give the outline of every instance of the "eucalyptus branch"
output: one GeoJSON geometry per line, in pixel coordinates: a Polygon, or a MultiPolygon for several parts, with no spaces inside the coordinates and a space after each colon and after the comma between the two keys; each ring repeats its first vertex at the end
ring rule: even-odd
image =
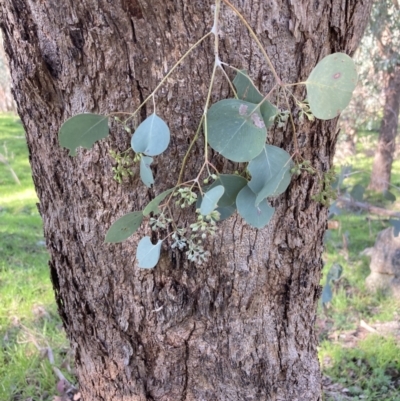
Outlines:
{"type": "Polygon", "coordinates": [[[185,54],[181,57],[164,77],[152,92],[137,108],[125,122],[134,117],[137,113],[155,94],[158,90],[164,83],[174,71],[186,58],[190,53],[208,37],[214,32],[210,31],[201,38],[193,45],[187,50],[185,54]]]}
{"type": "Polygon", "coordinates": [[[283,84],[274,67],[269,57],[260,41],[255,33],[246,20],[243,16],[235,6],[231,4],[229,0],[222,0],[225,4],[231,8],[240,19],[246,27],[250,34],[253,38],[257,44],[265,59],[270,68],[271,71],[276,80],[279,85],[283,85],[283,84]]]}

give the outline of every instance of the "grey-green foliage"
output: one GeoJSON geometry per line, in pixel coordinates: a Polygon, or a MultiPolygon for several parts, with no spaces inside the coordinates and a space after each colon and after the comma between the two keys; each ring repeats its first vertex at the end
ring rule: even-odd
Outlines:
{"type": "Polygon", "coordinates": [[[350,57],[343,53],[334,53],[322,59],[315,67],[312,71],[306,82],[308,102],[311,110],[315,117],[324,120],[331,119],[339,115],[349,103],[353,92],[357,83],[357,72],[353,61],[350,57]]]}
{"type": "Polygon", "coordinates": [[[263,201],[256,205],[256,201],[257,195],[252,191],[247,184],[239,193],[236,200],[236,203],[239,214],[243,217],[248,224],[256,228],[263,228],[268,224],[272,217],[275,209],[268,204],[266,200],[263,201]]]}
{"type": "Polygon", "coordinates": [[[326,283],[322,290],[321,301],[323,305],[325,305],[331,301],[333,297],[332,289],[331,287],[332,283],[333,283],[339,280],[341,276],[343,271],[343,267],[339,264],[335,263],[336,264],[333,264],[328,273],[326,283]]]}
{"type": "Polygon", "coordinates": [[[76,156],[76,148],[81,146],[87,149],[91,148],[95,142],[106,137],[109,133],[108,122],[108,117],[91,113],[87,113],[83,114],[79,114],[70,118],[64,122],[59,132],[59,142],[61,146],[69,149],[69,156],[76,156]]]}
{"type": "Polygon", "coordinates": [[[274,120],[277,115],[279,111],[277,107],[271,104],[268,100],[264,100],[262,95],[254,85],[252,81],[248,75],[246,70],[241,70],[243,71],[238,72],[233,82],[236,89],[238,98],[257,105],[261,103],[260,110],[262,116],[266,127],[270,127],[274,122],[274,120]]]}
{"type": "Polygon", "coordinates": [[[159,214],[160,212],[159,206],[162,201],[170,194],[174,191],[175,188],[171,188],[163,192],[157,196],[151,201],[149,203],[145,208],[143,211],[143,216],[147,216],[151,213],[155,214],[159,214]]]}
{"type": "Polygon", "coordinates": [[[364,201],[363,200],[365,189],[365,187],[359,184],[356,184],[352,189],[350,192],[351,197],[355,200],[360,202],[364,201]]]}
{"type": "Polygon", "coordinates": [[[224,187],[221,185],[217,185],[211,189],[206,192],[203,197],[200,208],[200,213],[205,216],[210,214],[215,209],[216,209],[218,202],[222,196],[224,192],[224,187]]]}
{"type": "Polygon", "coordinates": [[[106,233],[105,242],[112,243],[116,243],[125,241],[128,238],[139,228],[143,220],[143,213],[138,211],[126,214],[114,222],[106,233]]]}
{"type": "MultiPolygon", "coordinates": [[[[236,210],[236,199],[238,194],[243,187],[247,185],[247,180],[241,176],[228,174],[222,174],[217,176],[216,180],[208,187],[204,188],[205,191],[212,189],[217,186],[222,186],[224,189],[224,193],[218,201],[216,209],[220,216],[219,220],[221,221],[226,219],[230,217],[236,210]]],[[[203,198],[199,196],[197,204],[197,208],[199,208],[203,198]]]]}
{"type": "Polygon", "coordinates": [[[147,187],[151,187],[152,184],[154,184],[154,178],[150,166],[153,161],[153,157],[144,156],[144,154],[141,158],[140,163],[140,177],[142,181],[147,187]]]}
{"type": "MultiPolygon", "coordinates": [[[[157,196],[140,212],[129,213],[113,223],[106,235],[106,242],[116,243],[125,240],[139,228],[144,217],[150,217],[149,222],[152,230],[164,230],[170,233],[174,249],[185,252],[189,260],[196,263],[203,263],[209,258],[209,252],[205,250],[202,241],[217,232],[217,222],[227,218],[237,210],[247,223],[256,228],[264,228],[272,218],[275,209],[268,204],[269,198],[282,194],[290,184],[292,173],[292,157],[283,149],[267,144],[267,127],[272,125],[279,110],[261,95],[245,71],[240,71],[233,82],[238,99],[221,100],[210,107],[204,119],[203,127],[209,146],[232,162],[248,162],[248,172],[251,176],[250,181],[236,174],[210,174],[205,183],[212,177],[215,182],[201,189],[203,196],[196,194],[195,189],[200,189],[199,182],[202,173],[196,178],[181,185],[179,176],[177,187],[166,190],[157,196]],[[195,222],[179,228],[169,215],[171,196],[164,205],[160,205],[172,192],[178,208],[187,208],[197,201],[197,218],[195,222]]],[[[333,118],[347,105],[358,78],[351,60],[346,54],[338,53],[324,58],[314,69],[306,83],[310,110],[315,116],[322,119],[333,118]]],[[[170,132],[166,123],[154,113],[141,123],[132,136],[131,147],[137,153],[132,162],[140,161],[140,178],[147,187],[151,187],[155,181],[150,166],[154,157],[165,151],[170,141],[170,132]]],[[[59,136],[60,144],[70,149],[70,154],[74,156],[77,146],[89,147],[108,134],[108,118],[94,114],[82,114],[67,120],[61,128],[59,136]]],[[[153,268],[159,261],[162,239],[155,244],[146,236],[140,240],[136,254],[140,268],[153,268]]],[[[313,119],[306,101],[294,100],[309,119],[313,119]]],[[[314,173],[309,161],[303,161],[296,170],[314,173]]],[[[125,122],[118,120],[129,133],[127,122],[129,118],[125,122]]],[[[201,170],[210,165],[207,159],[201,170]]]]}
{"type": "Polygon", "coordinates": [[[141,239],[138,245],[137,249],[136,256],[138,260],[138,266],[141,268],[145,268],[150,269],[155,267],[159,260],[160,256],[161,247],[163,240],[158,240],[157,244],[153,244],[150,237],[146,236],[141,239]]]}
{"type": "Polygon", "coordinates": [[[287,188],[291,179],[291,169],[292,165],[290,155],[285,151],[278,147],[270,145],[265,145],[262,152],[248,164],[248,169],[251,175],[251,181],[247,184],[253,192],[257,195],[255,203],[257,205],[265,198],[278,195],[284,192],[287,188]]]}
{"type": "Polygon", "coordinates": [[[167,149],[170,139],[170,132],[167,125],[160,117],[153,113],[153,114],[144,120],[139,126],[134,133],[131,140],[131,145],[134,151],[138,153],[142,153],[148,156],[155,156],[161,154],[167,149]]]}
{"type": "Polygon", "coordinates": [[[255,104],[236,99],[222,100],[212,106],[207,113],[207,136],[209,145],[215,150],[228,159],[237,162],[247,162],[251,160],[261,152],[266,140],[267,132],[265,124],[258,107],[255,104]]]}

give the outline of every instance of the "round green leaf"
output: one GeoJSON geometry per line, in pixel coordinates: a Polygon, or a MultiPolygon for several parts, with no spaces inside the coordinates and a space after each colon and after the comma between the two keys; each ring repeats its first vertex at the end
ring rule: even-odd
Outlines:
{"type": "Polygon", "coordinates": [[[323,305],[327,304],[328,303],[332,300],[333,296],[331,288],[328,282],[323,288],[321,296],[321,301],[323,305]]]}
{"type": "Polygon", "coordinates": [[[166,123],[154,113],[143,121],[136,130],[132,137],[131,144],[134,151],[138,153],[142,153],[149,156],[155,156],[160,154],[167,149],[170,139],[170,132],[166,123]]]}
{"type": "Polygon", "coordinates": [[[251,160],[261,152],[265,144],[267,132],[264,121],[259,111],[252,111],[257,107],[256,105],[242,100],[232,99],[229,99],[220,101],[212,106],[207,113],[207,130],[208,142],[211,147],[228,159],[237,162],[246,162],[251,160]]]}
{"type": "Polygon", "coordinates": [[[256,201],[256,206],[265,198],[278,195],[284,192],[287,188],[291,180],[291,175],[290,170],[292,166],[290,155],[284,150],[278,147],[270,145],[265,145],[263,151],[254,159],[249,163],[248,168],[252,178],[248,185],[255,194],[257,194],[256,201]]]}
{"type": "Polygon", "coordinates": [[[221,184],[207,191],[204,195],[201,204],[200,209],[200,213],[205,216],[211,213],[217,206],[217,204],[224,192],[224,188],[221,184]]]}
{"type": "Polygon", "coordinates": [[[351,197],[355,200],[360,202],[364,201],[363,200],[365,189],[365,187],[359,184],[356,184],[352,189],[350,192],[351,197]]]}
{"type": "Polygon", "coordinates": [[[220,215],[219,221],[221,221],[225,220],[234,214],[236,210],[236,204],[234,204],[234,205],[222,207],[218,207],[215,209],[220,215]]]}
{"type": "Polygon", "coordinates": [[[260,107],[260,111],[263,118],[265,124],[267,128],[273,124],[276,114],[277,116],[278,111],[277,107],[273,105],[267,100],[263,101],[263,97],[256,87],[254,85],[252,81],[248,75],[246,70],[241,70],[243,71],[238,72],[233,82],[237,92],[238,98],[254,104],[258,104],[264,101],[260,107]]]}
{"type": "Polygon", "coordinates": [[[142,222],[143,218],[142,212],[135,211],[127,214],[123,216],[114,222],[108,230],[106,234],[105,241],[107,243],[117,243],[121,242],[125,240],[133,234],[138,229],[142,222]]]}
{"type": "Polygon", "coordinates": [[[155,267],[159,260],[162,242],[163,241],[159,240],[156,245],[152,244],[150,237],[146,236],[146,237],[142,238],[139,243],[137,248],[136,255],[138,262],[138,266],[141,268],[145,268],[150,269],[155,267]]]}
{"type": "Polygon", "coordinates": [[[152,184],[154,184],[154,180],[152,172],[150,166],[153,161],[153,158],[145,156],[142,156],[140,162],[140,177],[142,181],[147,187],[151,187],[152,184]]]}
{"type": "Polygon", "coordinates": [[[175,187],[174,187],[163,192],[156,197],[151,201],[149,203],[145,208],[143,211],[143,216],[147,216],[151,213],[157,214],[161,213],[158,207],[163,200],[171,193],[174,191],[175,187]]]}
{"type": "Polygon", "coordinates": [[[109,133],[108,124],[108,117],[90,113],[86,113],[84,114],[80,114],[70,118],[64,122],[59,131],[59,142],[61,146],[69,149],[69,156],[76,156],[76,148],[81,146],[89,150],[95,142],[106,137],[109,133]]]}
{"type": "Polygon", "coordinates": [[[262,228],[268,224],[273,215],[275,209],[268,204],[266,200],[262,201],[258,206],[255,205],[256,199],[256,194],[246,185],[239,193],[236,200],[236,203],[239,214],[243,217],[248,224],[256,228],[262,228]]]}
{"type": "Polygon", "coordinates": [[[334,53],[324,58],[315,66],[306,82],[307,92],[307,96],[312,113],[318,118],[324,120],[331,119],[340,114],[349,103],[353,92],[357,83],[357,73],[355,65],[352,59],[347,55],[343,53],[334,53]]]}
{"type": "Polygon", "coordinates": [[[235,175],[225,174],[221,174],[212,184],[209,188],[211,189],[217,186],[222,185],[224,188],[224,192],[222,196],[218,202],[218,207],[224,207],[231,206],[235,205],[237,195],[243,187],[247,185],[247,180],[241,176],[235,175]]]}

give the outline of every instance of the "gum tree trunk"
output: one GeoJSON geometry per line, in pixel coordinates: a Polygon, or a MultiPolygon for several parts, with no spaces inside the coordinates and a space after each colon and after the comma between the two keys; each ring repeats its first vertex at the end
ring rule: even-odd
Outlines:
{"type": "Polygon", "coordinates": [[[385,98],[384,115],[382,120],[379,134],[378,145],[374,158],[369,188],[373,190],[382,192],[389,189],[391,175],[391,171],[395,149],[399,115],[400,103],[400,65],[394,67],[392,71],[388,72],[386,79],[387,85],[385,89],[385,98]]]}
{"type": "MultiPolygon", "coordinates": [[[[76,356],[76,367],[84,400],[134,401],[219,400],[322,400],[314,324],[320,289],[319,285],[327,210],[311,198],[322,189],[317,176],[304,173],[293,179],[289,189],[273,202],[277,214],[264,230],[251,229],[237,215],[219,225],[218,235],[206,245],[212,256],[209,263],[199,266],[188,262],[184,254],[166,247],[155,270],[140,270],[134,261],[137,240],[150,230],[145,228],[124,243],[115,245],[104,244],[104,233],[115,219],[129,211],[140,210],[157,194],[175,184],[182,160],[202,114],[214,58],[212,37],[201,44],[184,62],[155,96],[157,113],[169,123],[173,139],[166,153],[154,161],[155,185],[150,191],[141,184],[137,174],[121,186],[112,179],[112,161],[108,150],[126,150],[131,138],[112,124],[110,136],[89,150],[80,150],[76,159],[58,145],[57,134],[62,122],[76,113],[95,112],[133,111],[154,88],[175,61],[213,25],[213,1],[105,0],[57,1],[10,0],[1,2],[2,26],[14,84],[14,94],[27,134],[34,179],[39,198],[47,245],[51,255],[50,269],[60,313],[76,356]]],[[[279,2],[255,0],[250,2],[234,1],[259,36],[281,79],[286,82],[304,81],[319,59],[335,50],[352,54],[358,44],[368,17],[371,1],[344,2],[337,0],[279,2]]],[[[234,67],[248,69],[263,92],[267,93],[274,83],[272,75],[243,25],[225,5],[221,7],[220,59],[234,67]]],[[[297,138],[299,153],[321,173],[330,169],[337,136],[336,121],[320,122],[298,124],[297,138]]],[[[293,135],[289,124],[283,129],[271,128],[267,142],[294,152],[293,135]]],[[[185,170],[185,179],[194,178],[203,158],[203,141],[199,138],[185,170]]],[[[220,72],[211,97],[214,102],[229,95],[229,87],[220,72]]],[[[212,161],[221,170],[227,172],[239,168],[214,154],[212,161]]],[[[140,112],[140,121],[153,111],[151,103],[140,112]]],[[[295,91],[296,96],[305,96],[299,86],[295,91]]],[[[187,214],[188,224],[193,221],[193,211],[187,214]]]]}

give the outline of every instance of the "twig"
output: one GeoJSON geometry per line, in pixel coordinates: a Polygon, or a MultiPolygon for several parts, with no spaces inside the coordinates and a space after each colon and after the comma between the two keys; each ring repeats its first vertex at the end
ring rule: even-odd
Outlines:
{"type": "Polygon", "coordinates": [[[346,205],[356,207],[367,211],[373,214],[392,217],[396,217],[400,218],[400,212],[389,210],[371,205],[367,203],[361,202],[351,199],[340,196],[339,198],[338,196],[338,202],[346,205]]]}

